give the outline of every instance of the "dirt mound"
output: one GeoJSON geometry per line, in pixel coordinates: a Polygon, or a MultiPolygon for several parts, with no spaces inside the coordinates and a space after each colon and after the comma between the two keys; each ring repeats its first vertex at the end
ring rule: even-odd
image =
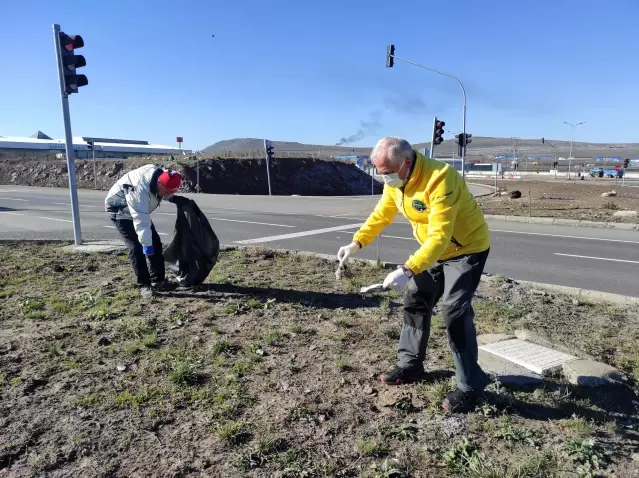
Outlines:
{"type": "MultiPolygon", "coordinates": [[[[283,158],[273,160],[270,170],[272,195],[337,196],[362,195],[371,194],[371,177],[351,164],[308,158],[283,158]]],[[[199,160],[201,192],[216,194],[268,195],[267,174],[264,159],[233,159],[210,158],[199,160]]],[[[0,184],[7,184],[52,187],[68,187],[67,163],[63,160],[17,160],[5,159],[0,161],[0,184]]],[[[128,160],[96,160],[97,189],[108,190],[121,175],[142,165],[152,163],[178,170],[184,177],[182,192],[195,192],[197,180],[196,162],[191,159],[175,160],[171,158],[150,157],[128,160]]],[[[93,189],[95,184],[92,160],[76,160],[76,172],[78,188],[93,189]]],[[[380,194],[383,186],[375,180],[374,193],[380,194]]]]}

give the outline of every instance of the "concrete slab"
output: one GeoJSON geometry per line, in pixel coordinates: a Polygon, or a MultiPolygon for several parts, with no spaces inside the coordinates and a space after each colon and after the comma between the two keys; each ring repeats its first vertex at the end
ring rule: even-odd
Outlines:
{"type": "Polygon", "coordinates": [[[539,375],[521,366],[490,353],[480,349],[478,357],[478,362],[480,366],[487,374],[496,376],[499,381],[506,386],[521,387],[537,387],[543,385],[543,378],[539,375]]]}
{"type": "Polygon", "coordinates": [[[514,363],[523,367],[539,375],[543,376],[561,368],[565,362],[576,359],[577,357],[535,344],[516,339],[509,340],[480,346],[480,349],[514,363]]]}
{"type": "Polygon", "coordinates": [[[485,345],[502,341],[509,340],[516,338],[516,336],[508,334],[490,333],[488,334],[481,334],[477,336],[477,341],[479,345],[485,345]]]}
{"type": "Polygon", "coordinates": [[[562,225],[574,227],[578,227],[579,226],[580,220],[576,219],[556,218],[555,217],[554,224],[555,225],[562,225]]]}
{"type": "Polygon", "coordinates": [[[85,242],[80,245],[70,245],[62,248],[65,252],[80,253],[111,253],[125,251],[126,247],[122,241],[94,241],[92,242],[85,242]]]}
{"type": "Polygon", "coordinates": [[[588,387],[598,387],[613,384],[620,384],[625,383],[626,378],[620,371],[613,367],[598,361],[577,359],[567,362],[562,365],[562,371],[567,381],[572,384],[588,387]]]}

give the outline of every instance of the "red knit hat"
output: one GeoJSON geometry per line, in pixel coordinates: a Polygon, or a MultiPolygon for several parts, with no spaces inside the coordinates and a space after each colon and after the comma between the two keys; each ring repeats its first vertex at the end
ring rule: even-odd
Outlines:
{"type": "Polygon", "coordinates": [[[158,183],[162,184],[168,191],[176,191],[180,186],[182,180],[182,176],[178,172],[170,170],[162,172],[158,179],[158,183]]]}

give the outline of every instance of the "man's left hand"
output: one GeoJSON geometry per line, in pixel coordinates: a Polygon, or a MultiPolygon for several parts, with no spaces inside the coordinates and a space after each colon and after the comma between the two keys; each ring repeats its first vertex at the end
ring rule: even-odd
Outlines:
{"type": "Polygon", "coordinates": [[[383,287],[386,289],[394,289],[399,292],[403,291],[407,284],[410,279],[405,273],[403,269],[400,267],[387,275],[383,283],[383,287]]]}

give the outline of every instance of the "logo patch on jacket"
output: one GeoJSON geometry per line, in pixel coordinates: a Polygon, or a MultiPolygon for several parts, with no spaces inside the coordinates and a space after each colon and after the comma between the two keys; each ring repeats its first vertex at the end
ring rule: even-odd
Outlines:
{"type": "Polygon", "coordinates": [[[427,207],[424,202],[423,202],[419,200],[413,200],[412,203],[413,208],[417,211],[420,212],[425,212],[427,209],[427,207]]]}

